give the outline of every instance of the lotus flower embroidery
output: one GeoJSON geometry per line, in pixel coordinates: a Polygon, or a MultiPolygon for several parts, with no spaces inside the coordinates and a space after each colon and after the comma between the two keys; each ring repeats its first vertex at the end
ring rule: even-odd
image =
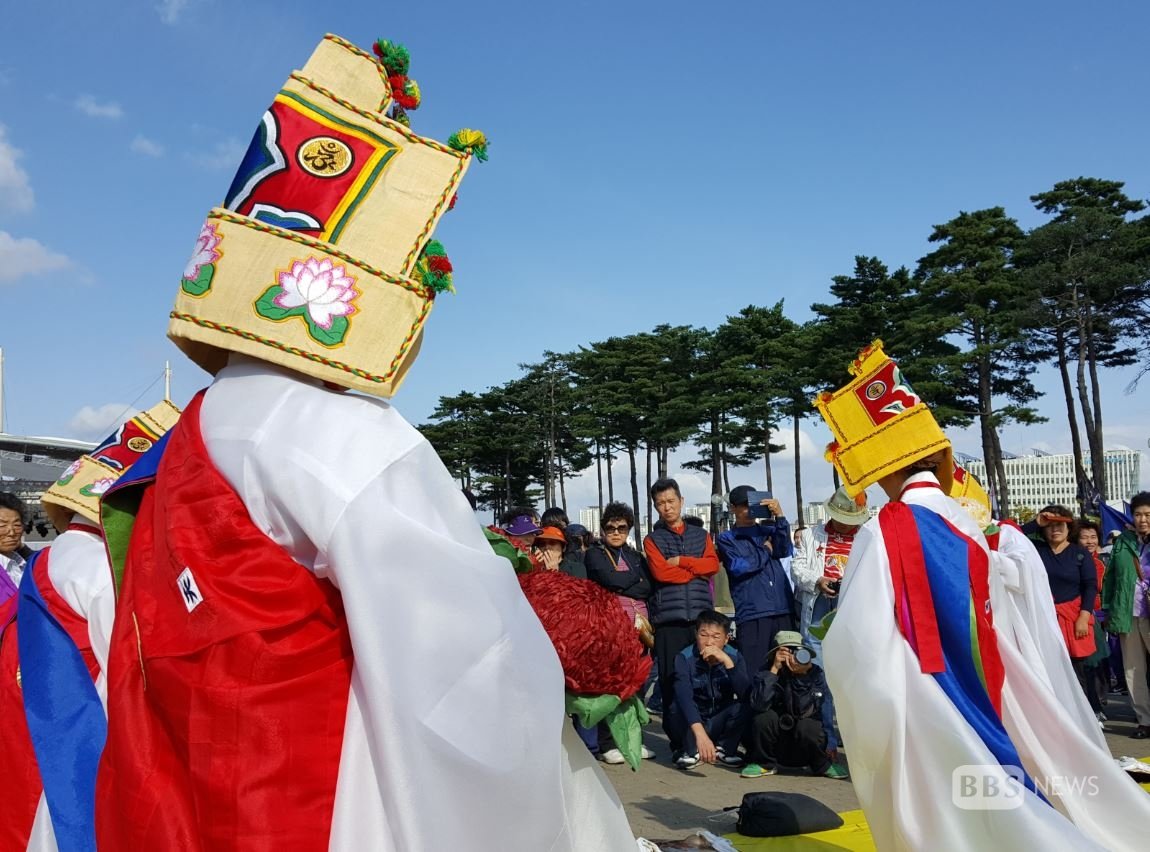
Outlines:
{"type": "Polygon", "coordinates": [[[99,496],[105,493],[115,482],[115,478],[101,478],[92,483],[81,488],[80,493],[86,496],[99,496]]]}
{"type": "Polygon", "coordinates": [[[81,459],[77,459],[65,470],[57,481],[57,485],[66,485],[71,482],[72,479],[81,466],[82,461],[81,459]]]}
{"type": "Polygon", "coordinates": [[[185,293],[195,296],[204,296],[210,289],[216,263],[222,256],[222,252],[219,248],[223,238],[214,222],[205,222],[197,239],[195,249],[185,268],[181,286],[185,293]]]}
{"type": "Polygon", "coordinates": [[[344,266],[333,264],[331,258],[310,258],[294,261],[289,269],[278,274],[278,283],[265,291],[255,304],[258,315],[279,323],[297,315],[306,323],[310,337],[327,347],[342,345],[350,327],[349,319],[358,310],[354,302],[360,294],[354,278],[347,273],[344,266]]]}

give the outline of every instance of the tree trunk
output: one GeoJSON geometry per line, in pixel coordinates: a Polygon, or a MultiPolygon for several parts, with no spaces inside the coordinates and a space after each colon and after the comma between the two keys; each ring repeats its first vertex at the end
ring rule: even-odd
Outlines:
{"type": "Polygon", "coordinates": [[[1105,500],[1106,495],[1104,446],[1101,428],[1101,414],[1097,383],[1096,360],[1094,356],[1093,323],[1091,308],[1088,298],[1084,296],[1079,318],[1078,367],[1077,372],[1078,390],[1091,456],[1091,472],[1095,489],[1101,501],[1105,500]],[[1090,369],[1092,389],[1087,387],[1086,369],[1090,369]]]}
{"type": "Polygon", "coordinates": [[[727,448],[725,444],[720,444],[720,456],[722,467],[722,485],[721,489],[722,493],[728,493],[730,489],[728,458],[727,448]]]}
{"type": "Polygon", "coordinates": [[[646,506],[646,523],[648,531],[652,528],[653,515],[652,517],[653,502],[651,497],[652,475],[652,448],[647,444],[646,451],[646,489],[644,502],[646,506]]]}
{"type": "Polygon", "coordinates": [[[766,421],[765,430],[765,442],[764,457],[766,477],[766,489],[774,495],[773,474],[771,458],[771,442],[772,432],[770,423],[766,421]]]}
{"type": "Polygon", "coordinates": [[[992,425],[991,432],[994,448],[997,478],[999,485],[999,493],[1002,510],[1009,514],[1010,499],[1009,496],[1009,488],[1006,476],[1003,455],[999,436],[996,429],[992,425]]]}
{"type": "Polygon", "coordinates": [[[607,473],[608,497],[608,502],[614,502],[613,471],[613,456],[610,442],[608,441],[606,449],[607,473]]]}
{"type": "Polygon", "coordinates": [[[560,504],[566,513],[567,510],[567,503],[565,489],[565,484],[564,471],[562,457],[560,456],[558,460],[558,475],[560,491],[560,504]]]}
{"type": "Polygon", "coordinates": [[[1082,446],[1068,366],[1066,352],[1065,331],[1059,326],[1055,328],[1055,343],[1057,354],[1057,361],[1064,394],[1064,399],[1070,432],[1072,447],[1073,462],[1079,505],[1079,511],[1083,513],[1088,490],[1085,472],[1082,465],[1082,446]]]}
{"type": "Polygon", "coordinates": [[[659,478],[667,478],[668,476],[669,456],[670,446],[662,445],[659,460],[659,478]]]}
{"type": "Polygon", "coordinates": [[[505,453],[505,490],[507,506],[509,508],[511,504],[512,497],[511,492],[511,473],[510,454],[509,451],[505,453]]]}
{"type": "MultiPolygon", "coordinates": [[[[1008,505],[1004,499],[999,480],[1000,465],[996,449],[996,438],[992,419],[993,403],[991,387],[991,368],[990,359],[983,349],[977,360],[978,405],[981,442],[988,480],[987,487],[994,517],[1004,517],[1008,512],[1008,505]]],[[[972,335],[976,348],[983,344],[981,327],[976,324],[973,329],[972,335]]]]}
{"type": "Polygon", "coordinates": [[[1094,349],[1093,337],[1091,333],[1089,351],[1089,367],[1090,381],[1093,400],[1095,421],[1095,431],[1099,438],[1099,458],[1101,463],[1095,473],[1095,486],[1103,503],[1110,496],[1105,461],[1105,455],[1100,388],[1098,373],[1097,355],[1094,349]]]}
{"type": "MultiPolygon", "coordinates": [[[[721,494],[722,490],[721,467],[721,444],[719,438],[719,419],[713,416],[711,424],[711,442],[712,496],[721,494]]],[[[712,536],[718,536],[719,515],[722,510],[712,501],[710,514],[711,518],[710,531],[712,536]]]]}
{"type": "Polygon", "coordinates": [[[602,457],[600,441],[596,437],[595,446],[595,451],[598,493],[598,506],[601,514],[604,506],[603,497],[603,484],[602,457]]]}
{"type": "Polygon", "coordinates": [[[636,447],[634,443],[628,443],[627,449],[630,465],[630,478],[633,507],[636,519],[636,540],[640,546],[643,539],[642,532],[638,529],[641,516],[640,512],[638,492],[637,466],[636,461],[636,447]]]}
{"type": "Polygon", "coordinates": [[[793,437],[796,503],[794,516],[798,524],[802,524],[804,516],[804,508],[802,492],[802,478],[800,452],[800,420],[797,405],[793,414],[793,437]]]}

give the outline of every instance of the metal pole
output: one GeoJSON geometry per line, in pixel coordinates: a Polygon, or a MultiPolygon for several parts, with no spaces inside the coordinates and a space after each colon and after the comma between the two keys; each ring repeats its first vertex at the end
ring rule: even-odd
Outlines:
{"type": "Polygon", "coordinates": [[[165,383],[164,400],[170,402],[171,400],[171,392],[170,388],[171,380],[171,370],[169,361],[165,361],[164,376],[165,383]]]}
{"type": "Polygon", "coordinates": [[[4,391],[3,384],[4,368],[3,349],[0,347],[0,433],[4,433],[4,391]]]}

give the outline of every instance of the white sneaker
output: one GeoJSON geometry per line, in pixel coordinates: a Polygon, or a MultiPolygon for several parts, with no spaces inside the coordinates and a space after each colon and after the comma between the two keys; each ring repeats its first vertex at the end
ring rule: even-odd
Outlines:
{"type": "Polygon", "coordinates": [[[698,754],[690,755],[684,753],[677,756],[674,761],[675,765],[679,768],[685,770],[694,768],[700,762],[700,758],[698,754]]]}
{"type": "Polygon", "coordinates": [[[612,748],[600,754],[598,759],[601,761],[610,765],[618,765],[626,762],[624,757],[618,748],[612,748]]]}
{"type": "Polygon", "coordinates": [[[645,745],[641,745],[641,759],[652,759],[655,757],[655,753],[645,745]]]}

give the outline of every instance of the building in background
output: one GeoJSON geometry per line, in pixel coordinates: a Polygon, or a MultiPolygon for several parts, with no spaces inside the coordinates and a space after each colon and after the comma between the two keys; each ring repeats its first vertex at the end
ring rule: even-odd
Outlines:
{"type": "Polygon", "coordinates": [[[95,447],[93,443],[64,439],[17,436],[0,433],[0,490],[16,494],[27,504],[31,515],[31,529],[27,536],[30,543],[54,537],[55,533],[40,504],[41,495],[56,480],[72,461],[95,447]]]}
{"type": "MultiPolygon", "coordinates": [[[[1047,505],[1060,504],[1074,509],[1079,505],[1072,454],[1049,454],[1036,452],[1032,455],[1004,457],[1003,464],[1005,470],[1009,501],[1008,514],[1015,515],[1022,509],[1036,511],[1047,505]]],[[[1113,501],[1129,500],[1139,489],[1141,455],[1139,451],[1123,448],[1104,450],[1108,497],[1113,501]]],[[[963,455],[959,461],[984,484],[987,480],[986,467],[983,460],[963,455]]],[[[1082,463],[1089,473],[1090,461],[1088,455],[1082,463]]]]}

